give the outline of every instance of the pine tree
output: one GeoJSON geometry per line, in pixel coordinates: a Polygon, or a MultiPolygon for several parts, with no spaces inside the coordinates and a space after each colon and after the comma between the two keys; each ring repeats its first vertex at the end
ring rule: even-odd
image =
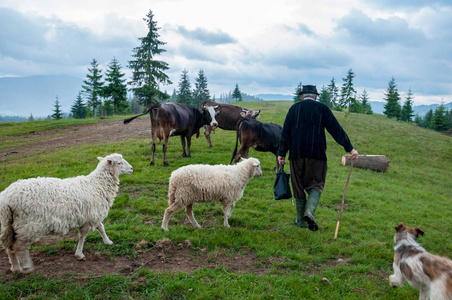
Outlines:
{"type": "Polygon", "coordinates": [[[29,122],[34,121],[34,117],[33,117],[32,113],[31,113],[28,119],[29,122]]]}
{"type": "Polygon", "coordinates": [[[448,112],[446,117],[447,121],[447,130],[451,130],[452,128],[452,107],[448,112]]]}
{"type": "Polygon", "coordinates": [[[369,96],[366,90],[364,90],[359,99],[361,104],[362,110],[362,112],[360,113],[371,115],[373,114],[372,108],[369,102],[369,96]]]}
{"type": "Polygon", "coordinates": [[[198,74],[198,76],[195,80],[195,88],[193,92],[193,104],[195,107],[199,107],[202,102],[210,100],[210,93],[207,87],[207,79],[204,74],[204,70],[200,70],[198,74]]]}
{"type": "Polygon", "coordinates": [[[71,111],[73,118],[79,119],[83,119],[86,118],[87,114],[87,108],[83,102],[82,96],[82,92],[79,92],[74,103],[71,108],[71,111]]]}
{"type": "Polygon", "coordinates": [[[184,103],[190,105],[192,104],[193,95],[192,94],[190,81],[189,80],[188,71],[184,69],[182,72],[179,83],[178,85],[179,89],[177,93],[177,97],[176,98],[178,103],[184,103]]]}
{"type": "Polygon", "coordinates": [[[82,85],[85,94],[88,99],[88,106],[92,108],[92,112],[94,117],[96,114],[96,108],[102,104],[101,99],[103,92],[103,82],[101,81],[102,77],[102,72],[99,67],[97,60],[93,59],[91,63],[91,68],[88,69],[87,79],[83,81],[84,85],[82,85]]]}
{"type": "Polygon", "coordinates": [[[397,87],[394,77],[393,76],[389,82],[387,91],[385,94],[386,98],[383,99],[387,102],[384,107],[385,108],[384,115],[385,115],[389,118],[394,118],[398,120],[400,119],[401,115],[401,107],[399,102],[400,98],[397,87]]]}
{"type": "Polygon", "coordinates": [[[113,113],[116,114],[123,109],[128,106],[127,99],[127,87],[125,83],[126,79],[121,79],[126,75],[123,73],[121,73],[121,66],[116,58],[113,58],[107,68],[105,81],[108,85],[104,87],[104,97],[111,99],[109,100],[113,105],[113,113]]]}
{"type": "Polygon", "coordinates": [[[293,98],[295,103],[301,101],[302,99],[300,94],[302,90],[302,82],[300,82],[297,86],[294,93],[294,98],[293,98]]]}
{"type": "Polygon", "coordinates": [[[148,28],[148,32],[147,36],[139,38],[141,45],[133,49],[133,60],[129,61],[129,66],[132,70],[132,81],[129,82],[132,87],[134,94],[145,107],[149,107],[159,99],[169,98],[169,95],[162,93],[159,89],[159,84],[170,84],[172,83],[164,72],[169,69],[168,65],[166,62],[155,59],[155,56],[167,51],[159,46],[167,44],[159,40],[160,35],[158,32],[157,22],[153,20],[154,16],[151,9],[143,20],[144,20],[148,28]]]}
{"type": "Polygon", "coordinates": [[[404,121],[408,122],[412,122],[414,114],[413,107],[412,108],[413,102],[412,98],[413,99],[414,98],[410,86],[410,88],[407,95],[406,100],[401,110],[401,120],[404,121]]]}
{"type": "Polygon", "coordinates": [[[416,114],[414,120],[415,124],[421,127],[423,126],[423,121],[422,117],[418,114],[416,114]]]}
{"type": "Polygon", "coordinates": [[[423,119],[422,126],[422,127],[431,129],[432,127],[433,114],[433,110],[431,108],[425,115],[423,119]]]}
{"type": "Polygon", "coordinates": [[[323,103],[329,107],[331,109],[332,107],[331,96],[330,92],[328,88],[324,86],[322,86],[319,97],[319,102],[323,103]]]}
{"type": "Polygon", "coordinates": [[[55,112],[52,114],[52,118],[56,120],[62,119],[62,115],[63,115],[61,110],[61,106],[59,102],[58,96],[56,96],[56,100],[55,100],[53,112],[55,112]]]}
{"type": "Polygon", "coordinates": [[[333,76],[330,83],[328,86],[328,91],[330,95],[330,101],[332,105],[332,108],[338,105],[338,100],[337,102],[338,96],[338,88],[336,85],[334,77],[333,76]]]}
{"type": "Polygon", "coordinates": [[[177,100],[177,96],[176,89],[173,89],[173,92],[171,98],[170,97],[171,102],[176,102],[177,100]]]}
{"type": "Polygon", "coordinates": [[[235,101],[242,101],[242,96],[240,91],[239,88],[238,84],[236,82],[236,86],[232,94],[232,98],[235,99],[237,100],[235,101]]]}
{"type": "Polygon", "coordinates": [[[431,126],[432,129],[436,131],[445,131],[448,129],[447,126],[447,112],[445,108],[444,103],[441,103],[441,104],[435,111],[433,115],[431,126]]]}
{"type": "Polygon", "coordinates": [[[349,69],[347,73],[347,75],[343,80],[344,84],[342,85],[340,103],[338,104],[342,107],[347,107],[348,104],[348,113],[350,113],[350,106],[356,102],[356,92],[353,86],[353,79],[355,75],[352,70],[353,69],[349,69]]]}

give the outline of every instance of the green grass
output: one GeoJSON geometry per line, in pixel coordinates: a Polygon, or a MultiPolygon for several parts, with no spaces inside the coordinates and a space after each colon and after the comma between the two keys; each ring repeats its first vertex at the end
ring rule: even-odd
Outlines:
{"type": "MultiPolygon", "coordinates": [[[[207,226],[201,230],[185,225],[186,218],[183,211],[178,212],[170,220],[168,233],[160,229],[163,213],[167,206],[167,183],[172,171],[189,163],[229,164],[235,143],[235,132],[218,130],[212,136],[213,148],[209,148],[203,136],[192,141],[192,159],[181,158],[180,138],[170,137],[167,154],[170,167],[164,167],[161,144],[157,145],[156,164],[149,167],[150,151],[150,139],[133,139],[121,142],[79,146],[50,153],[42,153],[0,164],[0,191],[18,179],[41,176],[70,177],[91,172],[97,164],[96,157],[115,152],[121,153],[134,168],[134,174],[122,176],[119,194],[105,222],[106,231],[115,243],[112,247],[103,245],[99,234],[93,233],[88,236],[84,247],[112,257],[137,255],[135,244],[144,239],[152,243],[167,238],[179,243],[187,239],[193,241],[193,248],[207,247],[210,256],[222,251],[233,254],[251,250],[260,260],[273,262],[271,270],[264,275],[234,273],[225,267],[199,269],[191,273],[153,272],[144,268],[132,276],[107,276],[88,280],[44,278],[40,275],[28,275],[9,282],[0,279],[0,299],[93,298],[132,299],[415,299],[419,293],[407,284],[404,288],[391,289],[387,279],[392,272],[394,226],[403,221],[409,226],[421,226],[426,233],[419,242],[432,253],[452,257],[451,231],[452,213],[450,208],[452,197],[452,142],[450,137],[409,124],[391,120],[379,115],[363,115],[334,112],[360,154],[378,154],[387,156],[391,160],[387,174],[354,168],[352,172],[337,240],[333,240],[341,201],[349,169],[340,164],[344,150],[328,135],[328,172],[326,185],[316,215],[320,228],[317,233],[294,227],[295,209],[290,200],[274,201],[272,192],[275,158],[272,154],[250,150],[250,156],[258,158],[261,162],[264,176],[250,180],[230,220],[231,229],[222,227],[222,213],[219,204],[194,205],[194,212],[199,224],[207,226]],[[331,285],[322,283],[323,276],[331,281],[331,285]],[[336,263],[339,258],[344,259],[346,264],[336,263]]],[[[0,124],[0,138],[8,143],[8,136],[32,131],[55,130],[59,127],[83,123],[77,120],[43,121],[14,124],[0,124]]],[[[260,121],[282,124],[291,102],[248,102],[240,104],[251,109],[262,109],[260,121]]],[[[76,240],[53,246],[32,247],[31,251],[44,251],[50,255],[60,249],[75,250],[76,240]]],[[[87,122],[101,121],[93,119],[87,122]]]]}

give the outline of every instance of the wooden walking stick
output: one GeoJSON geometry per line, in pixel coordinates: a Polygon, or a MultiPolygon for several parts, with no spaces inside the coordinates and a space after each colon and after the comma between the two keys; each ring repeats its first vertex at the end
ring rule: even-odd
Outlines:
{"type": "Polygon", "coordinates": [[[334,238],[335,241],[337,238],[339,227],[340,222],[342,214],[345,204],[345,197],[349,181],[352,170],[354,163],[354,161],[352,161],[351,164],[350,169],[345,187],[343,195],[341,207],[339,217],[336,228],[334,238]]]}

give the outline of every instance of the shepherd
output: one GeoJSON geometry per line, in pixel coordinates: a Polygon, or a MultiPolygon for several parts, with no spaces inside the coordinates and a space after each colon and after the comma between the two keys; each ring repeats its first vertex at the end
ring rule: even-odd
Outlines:
{"type": "Polygon", "coordinates": [[[318,93],[315,85],[304,85],[300,93],[302,100],[292,105],[286,116],[281,136],[278,152],[278,162],[283,165],[286,163],[285,156],[289,150],[290,170],[292,187],[296,203],[297,216],[294,223],[299,227],[304,228],[308,227],[312,231],[318,231],[318,225],[314,217],[315,211],[319,203],[320,196],[324,188],[327,171],[327,165],[325,129],[330,133],[337,143],[343,146],[345,151],[350,153],[349,159],[356,160],[358,157],[358,152],[351,143],[348,136],[339,123],[329,108],[324,104],[316,101],[318,93]]]}

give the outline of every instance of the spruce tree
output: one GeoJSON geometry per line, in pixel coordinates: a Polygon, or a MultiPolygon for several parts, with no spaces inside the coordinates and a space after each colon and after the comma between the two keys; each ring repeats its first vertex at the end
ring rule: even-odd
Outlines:
{"type": "Polygon", "coordinates": [[[401,107],[399,102],[400,98],[397,87],[394,77],[392,77],[388,85],[388,89],[385,94],[386,98],[383,99],[386,101],[385,107],[384,105],[385,110],[383,113],[389,118],[394,118],[398,120],[400,119],[401,115],[401,107]]]}
{"type": "Polygon", "coordinates": [[[353,86],[353,79],[355,75],[352,70],[353,69],[349,69],[345,78],[343,78],[343,83],[341,91],[340,101],[339,105],[342,107],[347,107],[348,105],[348,113],[350,113],[350,106],[356,102],[356,92],[353,86]]]}
{"type": "Polygon", "coordinates": [[[102,72],[99,67],[97,60],[93,59],[91,63],[91,68],[88,69],[87,79],[83,81],[84,85],[82,85],[85,94],[88,99],[88,106],[92,108],[92,112],[94,117],[96,114],[96,108],[102,104],[101,99],[103,92],[103,82],[101,81],[102,77],[102,72]]]}
{"type": "Polygon", "coordinates": [[[31,113],[28,119],[29,122],[34,121],[34,117],[33,117],[32,113],[31,113]]]}
{"type": "Polygon", "coordinates": [[[82,93],[83,92],[79,92],[74,103],[71,108],[71,111],[73,118],[79,119],[83,119],[86,118],[87,114],[87,108],[83,102],[82,93]]]}
{"type": "Polygon", "coordinates": [[[62,115],[63,115],[61,110],[61,106],[59,102],[58,96],[56,96],[56,100],[55,100],[53,112],[55,112],[52,114],[52,118],[56,120],[62,119],[62,115]]]}
{"type": "Polygon", "coordinates": [[[319,97],[319,102],[323,103],[329,107],[331,109],[332,107],[331,96],[330,92],[328,88],[324,86],[322,86],[319,97]]]}
{"type": "Polygon", "coordinates": [[[184,103],[190,105],[192,105],[192,101],[193,97],[191,89],[191,86],[188,74],[188,71],[184,69],[182,72],[178,86],[179,89],[177,93],[176,99],[177,103],[184,103]]]}
{"type": "Polygon", "coordinates": [[[113,105],[113,113],[116,114],[121,110],[128,106],[127,99],[127,87],[125,83],[126,79],[121,79],[126,75],[123,73],[121,73],[121,66],[116,58],[113,58],[107,68],[105,81],[107,84],[104,88],[104,95],[113,105]]]}
{"type": "Polygon", "coordinates": [[[170,99],[172,103],[173,102],[176,102],[177,100],[177,96],[176,89],[173,89],[173,92],[170,99]]]}
{"type": "Polygon", "coordinates": [[[195,80],[195,88],[193,92],[193,106],[197,107],[201,106],[199,105],[205,101],[211,100],[210,99],[210,93],[207,87],[207,79],[204,74],[204,70],[200,70],[198,74],[198,76],[195,80]]]}
{"type": "Polygon", "coordinates": [[[334,77],[333,76],[330,83],[328,86],[328,91],[330,95],[330,101],[332,105],[332,108],[338,105],[338,88],[336,85],[334,77]]]}
{"type": "Polygon", "coordinates": [[[237,100],[235,101],[242,101],[242,96],[240,91],[239,88],[238,84],[236,82],[236,86],[232,94],[232,98],[235,99],[237,100]]]}
{"type": "Polygon", "coordinates": [[[444,103],[441,103],[441,104],[435,111],[433,115],[431,126],[432,129],[436,131],[445,131],[448,129],[447,126],[447,112],[445,108],[444,103]]]}
{"type": "Polygon", "coordinates": [[[295,103],[301,101],[302,99],[300,94],[302,90],[302,82],[300,82],[297,86],[294,93],[294,98],[293,98],[295,103]]]}
{"type": "Polygon", "coordinates": [[[359,99],[360,99],[362,110],[362,112],[360,113],[372,115],[373,113],[372,108],[369,101],[369,96],[366,90],[364,90],[359,99]]]}
{"type": "Polygon", "coordinates": [[[159,89],[159,84],[170,84],[172,83],[164,72],[169,69],[168,65],[166,62],[156,59],[156,56],[166,52],[166,50],[160,47],[166,43],[159,40],[160,35],[158,32],[157,22],[153,20],[154,16],[151,9],[143,20],[145,21],[148,29],[147,36],[139,38],[141,45],[133,49],[133,60],[129,61],[129,68],[132,69],[132,79],[129,83],[132,87],[134,94],[139,100],[139,102],[147,108],[158,101],[160,99],[167,99],[170,97],[166,93],[162,93],[159,89]]]}
{"type": "Polygon", "coordinates": [[[431,108],[425,115],[423,119],[422,126],[422,127],[431,129],[432,127],[433,114],[433,110],[431,108]]]}
{"type": "Polygon", "coordinates": [[[403,106],[401,110],[401,120],[404,121],[408,122],[412,122],[413,120],[414,113],[412,105],[413,105],[413,101],[412,99],[414,98],[410,87],[405,101],[403,106]]]}

